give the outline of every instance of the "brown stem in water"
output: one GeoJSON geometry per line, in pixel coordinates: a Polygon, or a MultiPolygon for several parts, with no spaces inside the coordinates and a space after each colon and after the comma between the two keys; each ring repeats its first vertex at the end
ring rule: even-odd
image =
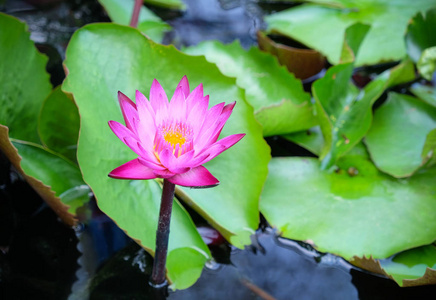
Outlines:
{"type": "Polygon", "coordinates": [[[130,23],[130,26],[136,28],[138,24],[139,15],[140,11],[140,9],[142,6],[143,0],[135,0],[134,7],[130,23]]]}
{"type": "Polygon", "coordinates": [[[175,189],[175,184],[171,183],[166,179],[164,179],[158,225],[156,236],[156,248],[153,267],[151,281],[152,286],[157,287],[161,286],[166,284],[165,273],[166,267],[166,261],[168,249],[168,245],[172,207],[175,189]]]}

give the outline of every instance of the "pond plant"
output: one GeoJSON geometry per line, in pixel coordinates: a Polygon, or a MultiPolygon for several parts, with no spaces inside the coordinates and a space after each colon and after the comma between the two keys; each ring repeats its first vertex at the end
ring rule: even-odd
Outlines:
{"type": "MultiPolygon", "coordinates": [[[[436,4],[430,0],[415,1],[412,6],[407,0],[323,1],[299,1],[280,11],[267,12],[256,35],[261,46],[243,47],[242,42],[203,41],[195,45],[184,45],[175,39],[167,43],[172,27],[153,12],[186,10],[186,4],[176,0],[164,1],[98,0],[111,22],[94,23],[80,26],[69,39],[63,64],[66,77],[60,85],[53,87],[46,69],[48,58],[37,50],[25,23],[6,13],[0,13],[0,104],[0,152],[65,224],[72,227],[85,222],[79,212],[94,199],[102,212],[156,260],[150,281],[158,286],[167,279],[171,290],[187,289],[195,283],[213,257],[200,228],[192,221],[197,215],[232,247],[242,249],[254,243],[260,223],[273,228],[278,236],[297,241],[319,252],[336,255],[355,267],[389,278],[402,287],[436,285],[436,37],[436,4]],[[305,48],[297,50],[282,41],[305,48]],[[301,63],[302,56],[312,62],[301,63]],[[299,64],[285,65],[299,59],[299,64]]],[[[267,7],[271,1],[258,1],[267,7]]]]}

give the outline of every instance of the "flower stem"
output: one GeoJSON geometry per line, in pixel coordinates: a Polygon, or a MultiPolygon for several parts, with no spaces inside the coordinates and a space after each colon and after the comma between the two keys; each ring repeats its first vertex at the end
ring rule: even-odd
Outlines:
{"type": "Polygon", "coordinates": [[[172,183],[165,179],[164,179],[158,225],[156,236],[156,248],[153,267],[151,279],[151,284],[156,287],[158,287],[165,283],[165,271],[166,261],[168,249],[168,245],[172,207],[175,189],[175,184],[172,183]]]}
{"type": "Polygon", "coordinates": [[[141,6],[142,6],[143,0],[135,0],[134,7],[130,23],[130,26],[136,28],[138,24],[139,15],[141,6]]]}

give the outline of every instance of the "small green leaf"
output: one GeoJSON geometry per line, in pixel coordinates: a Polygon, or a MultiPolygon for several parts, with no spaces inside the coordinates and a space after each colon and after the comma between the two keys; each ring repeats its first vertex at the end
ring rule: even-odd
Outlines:
{"type": "Polygon", "coordinates": [[[312,128],[305,131],[298,132],[286,135],[283,135],[284,138],[301,146],[302,147],[319,156],[321,154],[322,148],[325,142],[320,128],[321,127],[317,126],[312,128]]]}
{"type": "Polygon", "coordinates": [[[427,11],[425,15],[421,12],[417,13],[410,21],[407,30],[406,38],[405,39],[408,53],[410,57],[415,63],[419,60],[421,56],[423,51],[428,48],[436,45],[436,36],[434,33],[434,29],[436,26],[436,9],[432,9],[427,11]]]}
{"type": "Polygon", "coordinates": [[[145,0],[143,1],[147,4],[158,6],[164,8],[181,10],[185,10],[186,9],[186,5],[180,0],[145,0]]]}
{"type": "Polygon", "coordinates": [[[426,79],[430,81],[431,81],[436,70],[436,46],[425,49],[423,52],[417,64],[417,67],[420,74],[426,79]]]}
{"type": "Polygon", "coordinates": [[[276,13],[265,17],[269,32],[276,32],[285,35],[325,54],[332,64],[339,64],[345,31],[348,26],[357,22],[368,24],[371,28],[363,43],[356,60],[356,66],[377,64],[382,62],[402,60],[406,54],[404,35],[410,18],[420,11],[424,11],[436,6],[433,0],[416,1],[411,6],[409,0],[368,0],[360,1],[336,0],[334,1],[305,1],[309,2],[315,2],[319,4],[305,4],[276,13]]]}
{"type": "Polygon", "coordinates": [[[436,168],[423,170],[408,179],[395,179],[378,171],[364,152],[364,148],[359,146],[354,148],[350,154],[338,161],[339,169],[332,173],[320,170],[318,161],[313,158],[290,157],[286,158],[273,158],[269,166],[269,174],[261,197],[260,210],[270,224],[278,229],[284,237],[311,242],[319,251],[333,253],[350,260],[353,256],[363,257],[386,258],[398,252],[432,243],[436,238],[436,221],[434,214],[436,208],[434,179],[436,175],[436,168]]]}
{"type": "Polygon", "coordinates": [[[395,93],[390,93],[387,100],[375,113],[373,123],[367,135],[365,140],[372,158],[375,164],[380,170],[389,174],[395,177],[406,177],[412,174],[430,158],[433,154],[432,150],[436,145],[434,138],[427,139],[427,137],[432,130],[436,129],[436,109],[412,97],[395,93]]]}
{"type": "Polygon", "coordinates": [[[37,131],[37,120],[42,103],[51,90],[51,86],[48,73],[44,70],[48,59],[43,55],[38,52],[30,38],[30,34],[27,30],[26,24],[13,17],[0,13],[0,55],[3,59],[0,65],[0,123],[9,127],[9,135],[14,138],[39,143],[37,131]]]}
{"type": "Polygon", "coordinates": [[[308,129],[316,124],[316,120],[313,116],[309,93],[304,92],[302,84],[293,74],[288,72],[285,67],[279,65],[276,58],[253,47],[246,52],[238,42],[226,45],[216,41],[208,41],[186,49],[185,52],[192,55],[204,55],[208,61],[215,63],[223,74],[230,77],[235,77],[239,86],[245,89],[247,100],[254,108],[255,118],[263,125],[264,136],[289,133],[308,129]]]}
{"type": "Polygon", "coordinates": [[[79,116],[77,108],[72,99],[71,99],[65,94],[64,94],[59,86],[53,90],[43,104],[39,117],[38,126],[38,130],[41,141],[44,146],[66,157],[70,160],[74,162],[76,161],[77,141],[79,132],[80,122],[79,116]]]}
{"type": "MultiPolygon", "coordinates": [[[[381,267],[401,286],[411,286],[418,285],[415,283],[423,284],[419,281],[423,280],[428,268],[432,269],[434,274],[436,271],[436,249],[434,245],[428,245],[403,252],[395,255],[389,259],[380,261],[381,267]]],[[[434,276],[431,281],[424,282],[426,284],[436,284],[434,276]]]]}
{"type": "Polygon", "coordinates": [[[333,166],[338,158],[342,156],[355,146],[365,135],[371,126],[372,118],[372,105],[387,88],[395,84],[409,81],[414,78],[413,64],[409,61],[406,61],[401,64],[384,72],[367,85],[364,89],[360,91],[353,85],[349,81],[353,67],[352,63],[341,64],[330,68],[322,79],[317,80],[312,87],[318,117],[325,142],[320,158],[322,161],[322,168],[327,169],[333,166]]]}
{"type": "MultiPolygon", "coordinates": [[[[171,29],[171,26],[164,22],[150,10],[144,6],[141,6],[138,22],[137,28],[142,32],[153,40],[157,42],[162,42],[163,34],[171,29]]],[[[129,25],[132,15],[135,0],[99,0],[100,4],[104,7],[112,21],[119,24],[124,25],[129,25]]]]}

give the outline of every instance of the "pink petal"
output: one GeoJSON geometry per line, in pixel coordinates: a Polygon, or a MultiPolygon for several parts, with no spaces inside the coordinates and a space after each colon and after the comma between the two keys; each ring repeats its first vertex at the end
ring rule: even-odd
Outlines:
{"type": "MultiPolygon", "coordinates": [[[[154,79],[150,90],[150,103],[154,111],[156,116],[160,114],[164,119],[167,118],[168,114],[168,99],[162,87],[156,79],[154,79]]],[[[157,125],[161,123],[157,122],[157,125]]],[[[155,120],[158,121],[157,119],[155,120]]]]}
{"type": "Polygon", "coordinates": [[[176,89],[177,90],[180,86],[185,96],[185,98],[188,97],[188,96],[190,92],[189,82],[186,75],[181,79],[181,80],[178,85],[176,89]]]}
{"type": "Polygon", "coordinates": [[[134,133],[129,129],[120,123],[115,121],[109,121],[108,124],[111,129],[119,139],[125,143],[125,138],[128,137],[132,138],[136,140],[136,137],[134,133]]]}
{"type": "Polygon", "coordinates": [[[108,176],[112,178],[121,179],[133,179],[131,180],[140,179],[152,179],[157,177],[152,170],[140,163],[138,159],[134,159],[116,168],[110,172],[108,176]]]}
{"type": "Polygon", "coordinates": [[[140,92],[136,90],[136,99],[138,111],[139,120],[137,126],[136,126],[139,138],[146,148],[152,147],[156,129],[154,111],[150,103],[144,95],[140,92]]]}
{"type": "Polygon", "coordinates": [[[184,173],[188,171],[189,171],[190,167],[187,167],[179,164],[178,160],[174,155],[170,149],[165,149],[159,153],[159,157],[162,164],[165,167],[171,172],[175,174],[184,173]]]}
{"type": "Polygon", "coordinates": [[[133,102],[125,95],[122,92],[118,91],[118,98],[119,102],[122,112],[127,128],[131,130],[132,132],[136,133],[135,118],[137,121],[138,117],[138,113],[137,112],[135,103],[133,102]]]}
{"type": "Polygon", "coordinates": [[[207,96],[206,98],[196,102],[193,108],[188,113],[187,119],[191,125],[193,130],[193,132],[198,133],[200,130],[205,118],[208,107],[209,102],[207,96]]]}
{"type": "Polygon", "coordinates": [[[188,112],[191,111],[191,110],[195,104],[203,99],[204,99],[203,94],[203,86],[204,85],[200,84],[186,97],[186,103],[188,112]]]}
{"type": "Polygon", "coordinates": [[[153,170],[159,171],[163,171],[167,169],[166,168],[159,164],[157,164],[151,161],[146,159],[143,157],[138,157],[139,161],[147,167],[153,170]]]}
{"type": "Polygon", "coordinates": [[[194,168],[187,172],[182,174],[178,174],[172,177],[168,178],[169,181],[175,184],[188,187],[196,187],[200,188],[209,187],[215,186],[219,184],[219,182],[206,168],[202,166],[197,166],[199,167],[194,168]]]}
{"type": "Polygon", "coordinates": [[[181,86],[176,89],[172,98],[169,104],[169,115],[170,115],[172,119],[179,121],[185,121],[186,119],[186,110],[185,95],[183,91],[181,86]]]}
{"type": "Polygon", "coordinates": [[[206,163],[220,154],[224,151],[228,149],[241,140],[245,135],[246,134],[235,134],[226,137],[213,144],[212,146],[208,148],[203,151],[202,155],[207,154],[208,154],[207,158],[206,158],[200,163],[202,164],[206,163]]]}

